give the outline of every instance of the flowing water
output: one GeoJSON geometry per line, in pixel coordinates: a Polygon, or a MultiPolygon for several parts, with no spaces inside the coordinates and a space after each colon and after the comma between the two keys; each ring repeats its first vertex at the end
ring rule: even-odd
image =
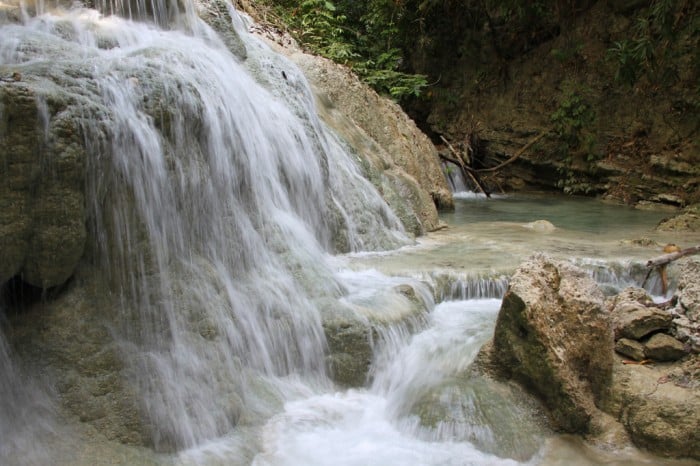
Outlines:
{"type": "Polygon", "coordinates": [[[520,260],[536,249],[575,259],[612,288],[639,281],[632,264],[649,256],[650,249],[620,241],[645,236],[659,216],[582,200],[545,197],[503,197],[487,201],[474,197],[458,202],[457,212],[444,217],[451,227],[413,243],[377,191],[366,180],[341,138],[328,130],[315,113],[312,93],[297,68],[246,33],[244,20],[231,10],[231,23],[245,42],[246,57],[235,54],[218,34],[194,15],[191,3],[181,15],[177,3],[103,3],[101,10],[156,22],[132,21],[79,7],[63,11],[37,5],[37,15],[22,11],[20,22],[0,22],[0,71],[16,71],[35,87],[38,118],[49,130],[56,101],[67,102],[88,148],[87,189],[91,265],[99,269],[117,316],[107,326],[123,365],[120,373],[134,394],[153,449],[131,447],[112,441],[63,413],[52,377],[16,358],[4,336],[0,338],[0,464],[36,464],[375,465],[565,464],[654,462],[637,452],[600,453],[547,432],[536,406],[516,390],[469,374],[469,365],[491,332],[508,276],[520,260]],[[324,306],[330,299],[371,322],[383,321],[373,336],[373,363],[364,388],[344,390],[331,383],[325,364],[324,306]],[[409,302],[394,289],[409,283],[425,313],[390,324],[387,315],[409,302]],[[339,249],[352,253],[332,256],[339,249]]]}

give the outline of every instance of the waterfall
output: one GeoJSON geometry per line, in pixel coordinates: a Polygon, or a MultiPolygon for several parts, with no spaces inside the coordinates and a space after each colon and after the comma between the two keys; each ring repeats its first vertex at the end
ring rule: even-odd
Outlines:
{"type": "MultiPolygon", "coordinates": [[[[248,55],[235,55],[211,28],[195,17],[189,17],[188,28],[166,30],[152,24],[130,21],[84,9],[26,18],[24,24],[1,26],[0,66],[16,68],[36,84],[38,108],[45,114],[62,98],[69,102],[66,112],[79,123],[87,151],[87,197],[90,237],[94,240],[89,257],[111,285],[118,315],[110,332],[119,345],[131,391],[137,392],[154,447],[160,450],[185,449],[231,431],[241,420],[264,416],[270,392],[294,390],[283,385],[298,377],[325,383],[325,339],[315,298],[341,296],[344,287],[327,264],[328,253],[340,250],[393,248],[409,241],[399,221],[359,169],[344,143],[327,129],[315,114],[312,92],[303,76],[293,65],[241,31],[248,55]]],[[[118,3],[102,5],[102,10],[139,18],[152,9],[157,25],[173,15],[162,4],[118,3]]],[[[8,369],[3,345],[3,376],[16,383],[8,369]]],[[[0,398],[17,398],[3,386],[0,398]]],[[[47,126],[60,115],[43,116],[47,126]]],[[[243,22],[230,11],[239,27],[243,22]]]]}

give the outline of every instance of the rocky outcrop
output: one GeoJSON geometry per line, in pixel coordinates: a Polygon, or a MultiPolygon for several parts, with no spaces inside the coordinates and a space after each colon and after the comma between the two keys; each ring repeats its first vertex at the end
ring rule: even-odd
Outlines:
{"type": "Polygon", "coordinates": [[[542,400],[549,410],[555,427],[565,431],[585,433],[595,442],[624,446],[627,437],[637,445],[660,455],[700,458],[700,373],[700,356],[693,350],[692,329],[679,337],[679,328],[687,328],[687,322],[697,324],[697,315],[700,308],[696,284],[700,282],[700,263],[691,261],[679,264],[682,278],[674,296],[675,308],[660,310],[643,288],[628,288],[603,304],[600,292],[587,276],[570,265],[538,255],[523,263],[514,274],[500,312],[492,344],[486,345],[477,361],[480,370],[502,377],[513,378],[542,400]],[[613,339],[617,340],[614,349],[626,357],[617,356],[613,351],[613,339]],[[618,430],[621,424],[627,435],[618,430]],[[627,358],[644,362],[635,363],[627,358]]]}
{"type": "Polygon", "coordinates": [[[615,352],[637,361],[651,359],[657,361],[674,361],[680,359],[687,354],[682,343],[670,335],[674,328],[674,314],[665,310],[659,309],[650,296],[642,288],[629,288],[609,300],[608,304],[615,334],[615,352]]]}
{"type": "MultiPolygon", "coordinates": [[[[612,388],[609,397],[602,403],[604,410],[617,418],[625,427],[634,443],[659,454],[677,457],[692,457],[700,460],[700,419],[697,415],[700,409],[700,349],[697,342],[700,337],[700,261],[684,259],[673,265],[679,277],[679,284],[672,300],[676,304],[666,311],[651,309],[654,314],[663,312],[672,317],[671,322],[635,343],[640,349],[644,359],[649,359],[661,363],[649,365],[624,364],[620,358],[616,358],[612,388]],[[665,361],[678,361],[671,364],[665,361]]],[[[652,306],[651,298],[641,289],[629,289],[620,294],[617,303],[630,302],[631,295],[637,297],[636,303],[652,306]]],[[[639,360],[628,352],[621,352],[626,356],[639,360]]]]}
{"type": "MultiPolygon", "coordinates": [[[[440,23],[410,52],[415,71],[426,74],[439,83],[431,91],[430,98],[416,99],[412,110],[434,134],[444,135],[454,144],[476,135],[482,143],[479,156],[486,166],[495,166],[512,156],[540,133],[547,135],[515,161],[498,172],[498,183],[485,180],[490,186],[516,190],[548,189],[587,194],[600,194],[631,204],[643,201],[679,207],[700,200],[697,127],[697,107],[689,84],[697,81],[697,69],[686,65],[693,62],[689,53],[697,47],[679,39],[674,46],[664,41],[665,50],[676,51],[666,68],[679,70],[677,78],[665,80],[644,76],[633,86],[624,85],[615,75],[627,63],[614,57],[615,45],[640,40],[636,26],[648,10],[650,1],[631,1],[625,2],[598,1],[578,2],[575,15],[559,17],[560,24],[541,25],[540,32],[553,31],[551,36],[535,39],[535,33],[509,43],[509,38],[518,36],[518,30],[479,41],[469,34],[456,35],[440,23]],[[562,124],[573,131],[561,136],[562,124]],[[475,54],[482,58],[477,67],[474,63],[475,54]],[[575,144],[564,139],[574,134],[575,144]],[[629,6],[618,8],[619,2],[629,6]]],[[[682,14],[688,20],[697,16],[698,6],[694,4],[682,14]]],[[[463,25],[467,20],[456,12],[454,22],[463,25]]],[[[634,69],[641,73],[643,65],[634,69]]]]}
{"type": "Polygon", "coordinates": [[[657,231],[661,231],[666,232],[671,231],[694,232],[700,231],[700,205],[696,204],[685,209],[676,215],[672,217],[662,220],[657,227],[657,231]]]}
{"type": "Polygon", "coordinates": [[[363,83],[348,69],[325,59],[307,54],[294,53],[290,57],[304,72],[311,83],[328,100],[321,100],[318,105],[327,107],[320,114],[325,115],[329,124],[342,134],[346,134],[347,123],[343,124],[343,118],[354,125],[381,149],[361,150],[360,155],[367,157],[373,170],[381,172],[388,169],[402,172],[404,183],[416,183],[429,197],[421,199],[418,193],[411,195],[412,203],[417,206],[418,215],[428,230],[436,229],[437,219],[425,201],[430,201],[441,208],[448,209],[453,207],[452,196],[439,162],[437,151],[432,143],[416,126],[397,104],[380,96],[363,83]],[[340,114],[330,115],[334,109],[340,114]]]}
{"type": "Polygon", "coordinates": [[[596,403],[608,392],[611,380],[613,341],[611,324],[604,309],[603,295],[592,280],[581,270],[566,262],[559,262],[539,254],[521,265],[512,277],[497,320],[491,357],[504,376],[520,382],[540,398],[549,409],[555,426],[564,431],[584,433],[591,429],[591,418],[597,414],[596,403]]]}
{"type": "MultiPolygon", "coordinates": [[[[65,412],[95,428],[110,439],[130,444],[172,448],[178,441],[156,438],[151,425],[156,423],[144,406],[131,362],[144,359],[138,348],[119,341],[126,326],[137,335],[144,308],[159,310],[145,303],[160,302],[159,272],[149,251],[154,249],[137,217],[133,191],[148,185],[149,179],[132,187],[111,163],[111,157],[125,157],[112,146],[114,139],[136,137],[119,126],[117,113],[103,98],[111,89],[98,80],[103,68],[120,83],[130,86],[128,96],[138,95],[143,105],[138,115],[153,123],[160,143],[177,153],[167,153],[167,170],[183,169],[176,160],[180,155],[197,159],[203,154],[185,149],[175,139],[175,124],[189,123],[187,137],[201,138],[202,120],[176,106],[188,84],[164,71],[157,46],[135,59],[142,67],[118,59],[118,65],[102,58],[100,49],[78,50],[73,42],[57,40],[53,41],[29,40],[25,50],[29,64],[0,66],[0,290],[11,279],[45,289],[62,285],[61,293],[46,295],[45,302],[18,302],[7,310],[13,330],[6,337],[20,363],[38,369],[53,382],[65,412]],[[120,292],[131,286],[121,281],[136,269],[150,301],[119,301],[120,292]],[[125,209],[112,217],[112,207],[118,200],[125,209]],[[102,271],[90,268],[92,259],[104,266],[102,271]],[[33,60],[30,53],[41,53],[41,60],[33,60]],[[113,260],[97,260],[103,254],[113,260]]],[[[437,210],[429,191],[417,181],[433,182],[413,159],[414,176],[389,159],[388,152],[358,129],[364,139],[354,139],[356,154],[375,157],[359,163],[392,206],[403,206],[402,220],[408,231],[418,235],[437,226],[437,210]]],[[[412,318],[426,310],[407,296],[398,299],[409,309],[391,322],[361,314],[344,312],[340,303],[323,323],[329,342],[331,370],[340,384],[357,386],[365,383],[376,329],[412,318]]],[[[411,150],[407,157],[430,156],[425,138],[395,106],[387,104],[394,113],[393,135],[407,140],[391,149],[396,158],[400,150],[411,150]]],[[[206,323],[201,308],[186,308],[203,321],[190,324],[200,330],[190,337],[203,344],[216,337],[216,329],[206,323]]],[[[231,21],[221,3],[199,10],[218,31],[231,21]]],[[[237,420],[238,397],[215,397],[227,419],[237,420]]],[[[101,50],[116,48],[118,39],[96,26],[101,50]]],[[[232,30],[224,39],[240,60],[245,60],[245,52],[232,30]]],[[[196,175],[185,170],[179,174],[197,184],[196,175]]],[[[227,393],[234,391],[229,379],[221,379],[227,393]]],[[[452,201],[449,191],[444,191],[443,205],[452,201]]],[[[67,19],[66,34],[76,33],[67,19]]],[[[192,108],[206,106],[208,102],[197,102],[192,108]]]]}
{"type": "Polygon", "coordinates": [[[0,251],[0,285],[17,274],[26,282],[37,287],[46,288],[61,284],[72,275],[85,247],[86,235],[86,213],[84,196],[86,153],[79,120],[71,111],[75,102],[58,89],[48,96],[38,93],[20,72],[0,69],[0,115],[0,251]]]}

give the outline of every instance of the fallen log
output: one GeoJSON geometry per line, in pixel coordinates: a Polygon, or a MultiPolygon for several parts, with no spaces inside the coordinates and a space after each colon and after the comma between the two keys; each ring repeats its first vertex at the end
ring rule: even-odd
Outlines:
{"type": "Polygon", "coordinates": [[[682,257],[689,255],[700,253],[700,246],[696,246],[680,250],[676,245],[668,244],[664,249],[665,254],[656,258],[649,260],[646,265],[649,270],[642,285],[643,287],[654,269],[658,268],[662,284],[662,293],[666,294],[668,282],[666,268],[669,263],[682,257]]]}
{"type": "Polygon", "coordinates": [[[646,265],[649,268],[658,267],[669,263],[682,257],[689,255],[700,253],[700,246],[695,246],[688,248],[684,249],[665,254],[656,258],[649,260],[646,265]]]}
{"type": "Polygon", "coordinates": [[[547,132],[543,132],[531,140],[517,152],[511,157],[507,160],[496,166],[489,168],[474,170],[479,173],[490,172],[496,171],[509,164],[516,160],[518,158],[528,149],[543,137],[547,134],[547,132]]]}

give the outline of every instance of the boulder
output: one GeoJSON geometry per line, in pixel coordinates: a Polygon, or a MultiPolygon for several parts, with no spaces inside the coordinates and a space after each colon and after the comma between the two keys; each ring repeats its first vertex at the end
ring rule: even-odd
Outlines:
{"type": "Polygon", "coordinates": [[[648,358],[658,361],[675,361],[681,358],[687,354],[683,344],[676,339],[666,334],[658,333],[652,336],[644,345],[645,349],[645,353],[648,358]]]}
{"type": "Polygon", "coordinates": [[[359,302],[352,302],[356,299],[351,297],[340,301],[333,299],[319,299],[318,305],[321,312],[322,324],[328,347],[326,361],[331,378],[339,385],[345,387],[362,387],[369,381],[371,366],[377,352],[377,346],[385,334],[390,333],[399,328],[407,334],[412,334],[424,325],[428,309],[426,302],[422,300],[416,292],[415,285],[401,284],[391,289],[378,291],[371,296],[361,298],[359,302]]]}
{"type": "Polygon", "coordinates": [[[625,338],[621,338],[615,342],[615,351],[620,354],[628,357],[636,361],[641,361],[646,358],[645,347],[643,344],[638,341],[625,338]]]}
{"type": "Polygon", "coordinates": [[[670,313],[657,309],[647,307],[637,302],[622,301],[615,306],[611,314],[614,332],[616,339],[623,338],[638,340],[654,332],[662,330],[669,330],[673,317],[670,313]]]}
{"type": "Polygon", "coordinates": [[[609,390],[612,373],[613,336],[611,323],[604,309],[602,293],[585,272],[567,262],[557,261],[543,255],[535,255],[520,266],[512,277],[497,320],[491,357],[502,374],[519,382],[539,397],[550,410],[553,424],[563,432],[589,432],[592,418],[599,414],[596,406],[597,400],[609,390]]]}

